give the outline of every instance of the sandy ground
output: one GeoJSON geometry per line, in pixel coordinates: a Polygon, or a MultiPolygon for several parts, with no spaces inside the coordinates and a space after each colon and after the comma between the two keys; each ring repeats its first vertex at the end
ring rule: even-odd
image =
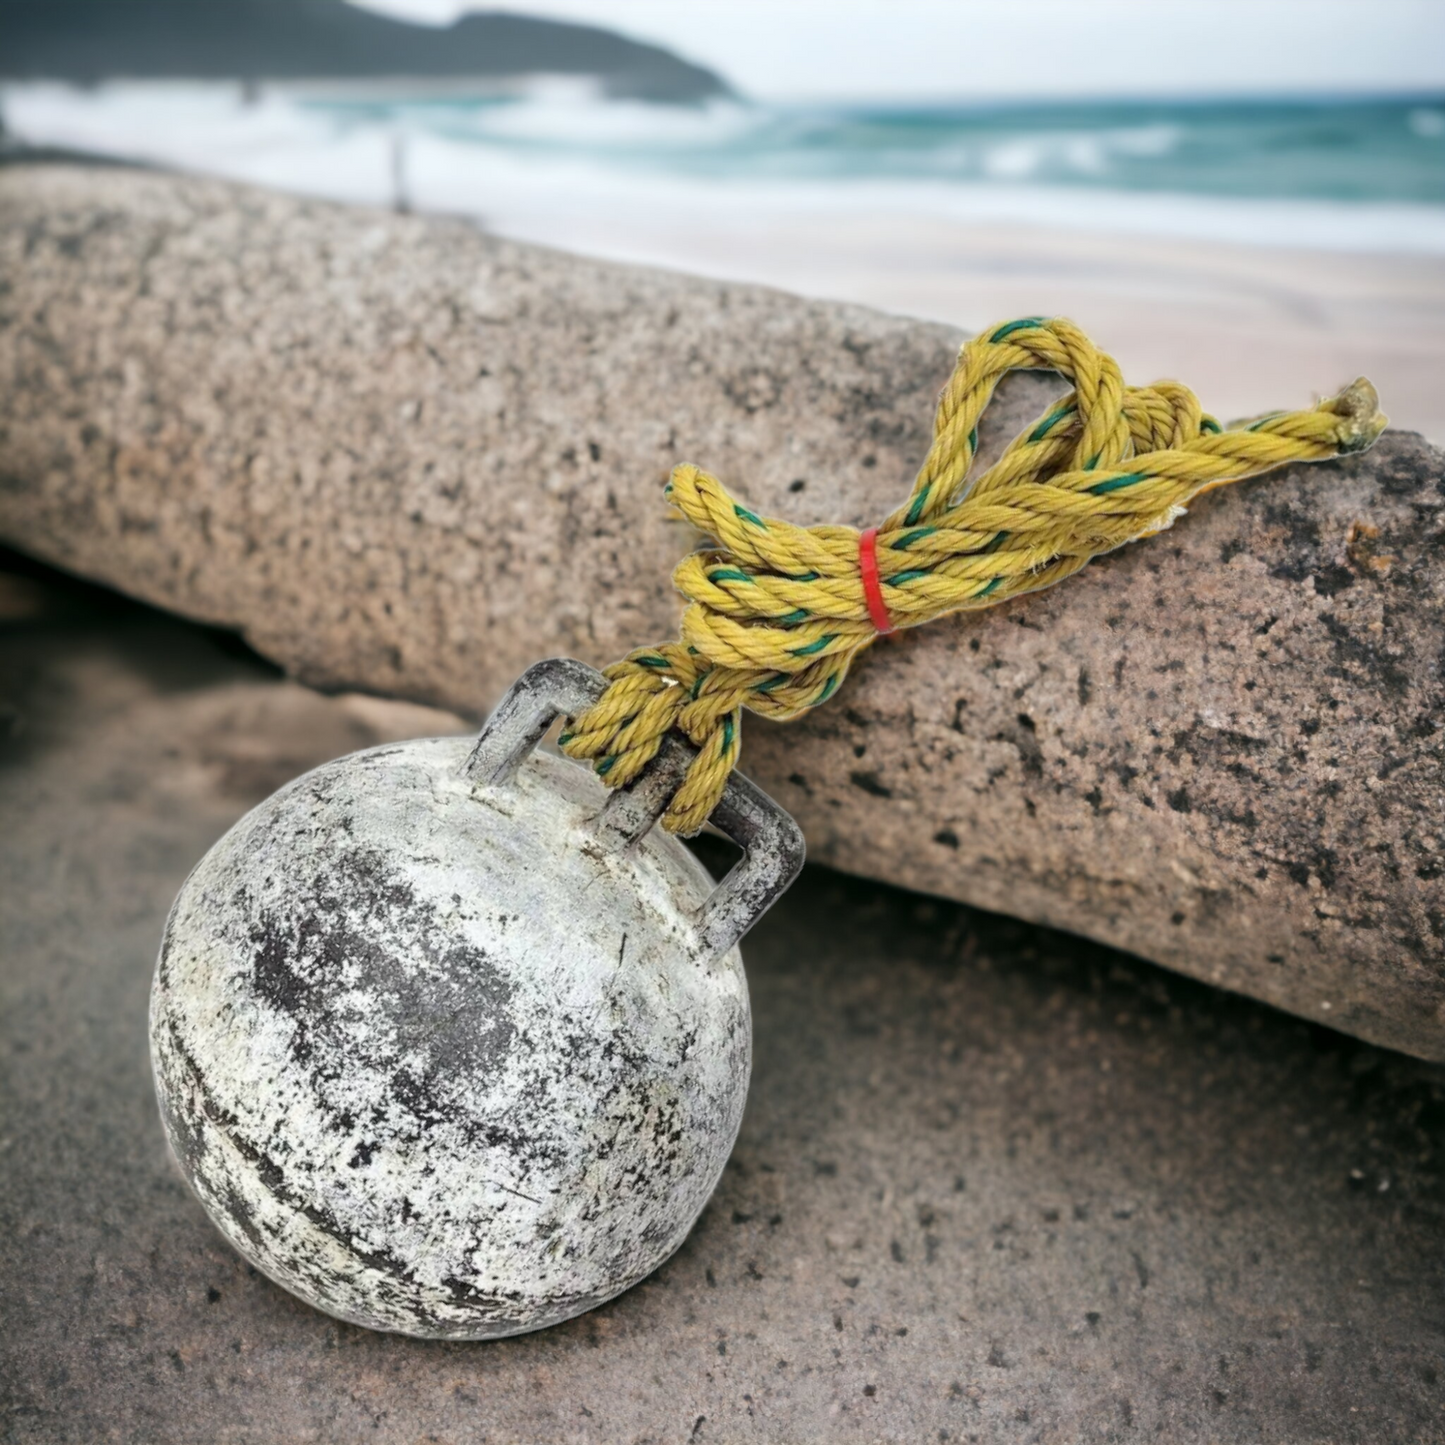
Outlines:
{"type": "Polygon", "coordinates": [[[1193,386],[1207,408],[1224,419],[1305,404],[1363,374],[1376,383],[1393,423],[1445,442],[1445,257],[1354,254],[958,222],[908,216],[819,214],[807,220],[719,213],[596,217],[564,231],[540,218],[495,217],[495,229],[563,248],[763,284],[977,329],[998,320],[1029,314],[1067,314],[1120,360],[1128,380],[1142,383],[1170,375],[1193,386]]]}
{"type": "Polygon", "coordinates": [[[225,1245],[166,1157],[147,1064],[146,996],[167,906],[189,868],[224,828],[277,785],[329,755],[456,721],[379,699],[327,698],[281,679],[213,634],[86,588],[77,596],[27,583],[17,619],[0,627],[0,817],[17,822],[0,835],[0,1440],[26,1445],[220,1445],[556,1442],[567,1445],[922,1442],[1417,1445],[1445,1440],[1445,1337],[1442,1332],[1445,1073],[1074,938],[812,867],[745,943],[755,1034],[754,1072],[744,1127],[719,1189],[682,1249],[641,1286],[554,1330],[479,1346],[373,1334],[318,1314],[269,1283],[225,1245]]]}

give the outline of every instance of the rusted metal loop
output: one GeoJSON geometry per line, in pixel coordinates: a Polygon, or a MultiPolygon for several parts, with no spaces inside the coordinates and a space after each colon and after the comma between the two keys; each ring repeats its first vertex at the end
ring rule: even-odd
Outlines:
{"type": "MultiPolygon", "coordinates": [[[[796,820],[751,781],[735,772],[709,822],[744,850],[744,855],[704,902],[694,919],[698,955],[710,959],[734,946],[796,878],[805,859],[805,841],[796,820]]],[[[607,685],[602,673],[573,659],[557,658],[537,663],[520,676],[488,718],[462,770],[471,781],[487,787],[506,786],[558,716],[575,716],[597,701],[607,685]]],[[[634,846],[659,819],[697,751],[684,737],[669,733],[654,760],[628,788],[613,790],[591,826],[599,841],[618,850],[634,846]]]]}

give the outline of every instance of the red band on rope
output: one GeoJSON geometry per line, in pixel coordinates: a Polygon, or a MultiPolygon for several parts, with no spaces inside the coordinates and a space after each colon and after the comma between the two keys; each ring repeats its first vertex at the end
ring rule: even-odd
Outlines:
{"type": "Polygon", "coordinates": [[[867,528],[859,536],[859,564],[865,599],[873,625],[880,635],[887,635],[895,631],[882,594],[876,552],[876,540],[878,528],[867,528]]]}

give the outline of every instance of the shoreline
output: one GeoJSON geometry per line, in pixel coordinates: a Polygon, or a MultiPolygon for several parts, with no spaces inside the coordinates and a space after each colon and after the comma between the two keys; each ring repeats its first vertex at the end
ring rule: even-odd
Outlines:
{"type": "MultiPolygon", "coordinates": [[[[1170,376],[1189,385],[1220,421],[1302,406],[1364,374],[1376,385],[1392,426],[1445,443],[1445,256],[1257,245],[994,219],[958,219],[899,210],[793,209],[748,205],[722,188],[704,213],[691,192],[686,204],[661,205],[658,197],[579,195],[575,207],[537,203],[537,191],[501,184],[470,196],[465,209],[443,204],[423,168],[402,191],[415,213],[459,217],[495,235],[580,255],[728,281],[758,284],[814,299],[845,302],[974,331],[1017,315],[1068,315],[1119,361],[1127,381],[1138,385],[1170,376]]],[[[0,145],[0,165],[65,161],[191,174],[193,168],[50,146],[32,147],[0,145]]],[[[234,179],[291,194],[315,194],[300,178],[252,175],[234,179]]],[[[364,193],[328,199],[374,207],[380,198],[364,193]]]]}

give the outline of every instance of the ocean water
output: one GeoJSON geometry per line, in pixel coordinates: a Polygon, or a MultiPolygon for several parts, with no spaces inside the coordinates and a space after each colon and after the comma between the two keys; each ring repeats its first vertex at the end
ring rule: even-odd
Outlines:
{"type": "Polygon", "coordinates": [[[339,120],[384,124],[399,117],[426,134],[536,156],[586,156],[599,164],[656,174],[725,181],[769,179],[797,183],[889,180],[1044,185],[1219,196],[1445,204],[1445,100],[1308,101],[889,107],[783,108],[722,104],[696,113],[597,103],[563,93],[516,100],[315,104],[339,120]]]}
{"type": "Polygon", "coordinates": [[[568,235],[584,250],[589,222],[603,237],[626,220],[718,224],[831,214],[1017,223],[1313,249],[1445,255],[1445,96],[1392,99],[807,107],[721,103],[693,110],[609,101],[584,83],[544,81],[482,93],[371,93],[292,88],[118,84],[85,91],[50,85],[13,86],[0,91],[0,112],[11,135],[26,142],[78,147],[349,200],[475,215],[504,232],[546,241],[568,235]]]}

